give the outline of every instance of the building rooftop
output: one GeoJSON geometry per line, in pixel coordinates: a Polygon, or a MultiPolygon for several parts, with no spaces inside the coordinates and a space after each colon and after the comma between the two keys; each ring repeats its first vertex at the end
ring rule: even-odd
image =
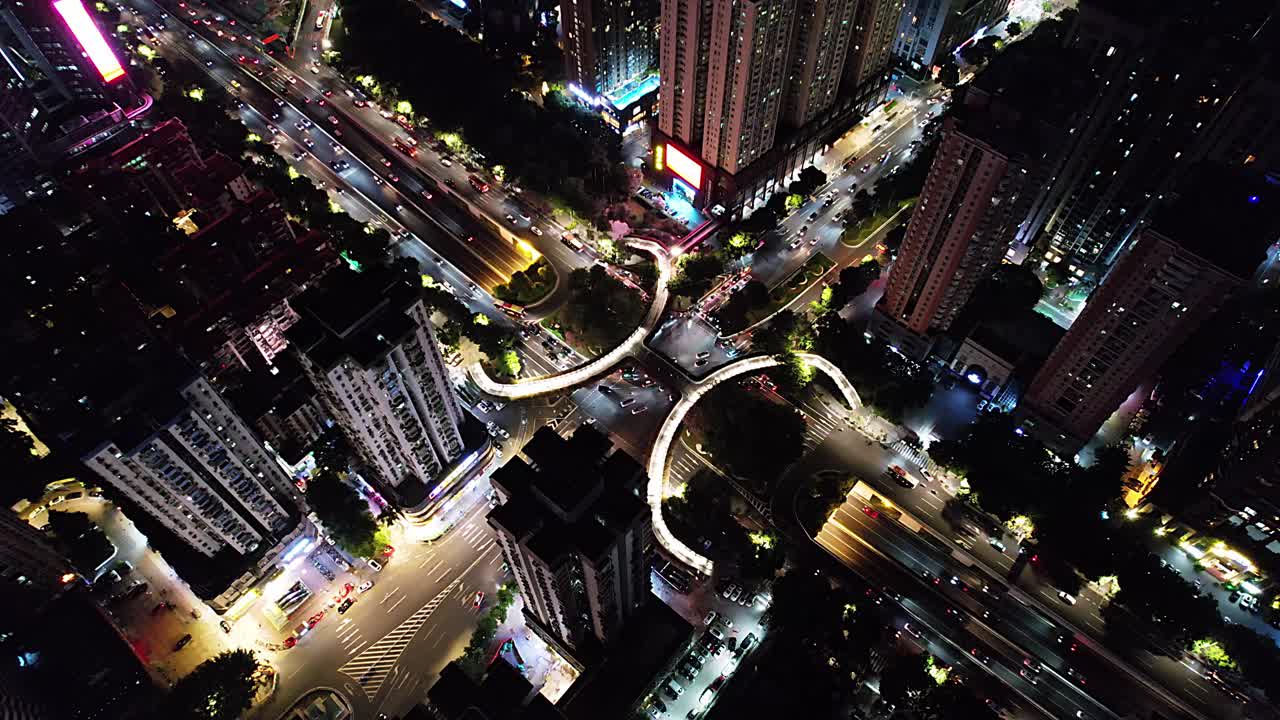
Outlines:
{"type": "Polygon", "coordinates": [[[329,273],[321,283],[305,291],[290,303],[302,318],[285,335],[313,362],[327,370],[348,357],[366,367],[385,355],[392,345],[417,327],[405,311],[417,296],[415,289],[402,277],[391,272],[362,272],[337,271],[329,273]]]}
{"type": "Polygon", "coordinates": [[[602,662],[591,666],[577,679],[556,705],[571,720],[598,720],[602,718],[625,718],[652,680],[691,639],[693,627],[666,604],[651,596],[650,601],[627,622],[618,640],[602,662]]]}
{"type": "Polygon", "coordinates": [[[1188,179],[1152,214],[1151,229],[1239,278],[1248,277],[1264,259],[1266,248],[1280,238],[1280,180],[1233,168],[1203,165],[1186,174],[1188,179]]]}
{"type": "Polygon", "coordinates": [[[550,701],[535,691],[532,685],[503,659],[499,658],[490,665],[480,683],[476,682],[463,671],[456,661],[448,664],[441,670],[440,677],[427,693],[428,700],[438,713],[448,720],[563,720],[564,716],[550,701]]]}
{"type": "Polygon", "coordinates": [[[647,511],[647,505],[637,494],[636,478],[643,476],[643,467],[623,451],[614,451],[607,436],[590,426],[582,426],[567,440],[548,427],[539,429],[516,457],[492,475],[492,482],[508,497],[507,501],[489,513],[490,520],[520,538],[532,553],[548,561],[574,551],[588,558],[598,558],[608,550],[616,536],[647,511]]]}

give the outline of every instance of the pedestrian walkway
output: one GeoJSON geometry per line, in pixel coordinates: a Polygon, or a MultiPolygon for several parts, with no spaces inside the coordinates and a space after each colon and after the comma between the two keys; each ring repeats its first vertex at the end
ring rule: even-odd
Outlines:
{"type": "Polygon", "coordinates": [[[461,580],[455,579],[425,605],[389,633],[342,666],[338,671],[352,677],[371,700],[376,696],[407,646],[443,601],[447,598],[461,580]]]}

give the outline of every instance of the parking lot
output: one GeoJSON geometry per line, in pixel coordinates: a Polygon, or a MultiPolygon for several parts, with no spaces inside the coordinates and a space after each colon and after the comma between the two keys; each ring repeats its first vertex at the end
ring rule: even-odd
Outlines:
{"type": "MultiPolygon", "coordinates": [[[[760,623],[768,602],[767,592],[755,593],[729,580],[714,589],[708,587],[705,593],[695,590],[690,598],[701,601],[697,610],[704,613],[694,624],[699,627],[693,648],[675,663],[676,669],[659,682],[657,691],[644,703],[644,710],[650,718],[700,718],[707,714],[713,705],[719,692],[729,683],[748,655],[758,649],[765,633],[760,623]]],[[[655,587],[660,595],[681,590],[655,573],[655,587]]],[[[696,611],[691,605],[687,611],[696,611]]]]}

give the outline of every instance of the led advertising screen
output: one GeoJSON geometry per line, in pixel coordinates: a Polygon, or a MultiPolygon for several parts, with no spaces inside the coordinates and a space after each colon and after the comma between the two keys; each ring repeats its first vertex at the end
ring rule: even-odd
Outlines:
{"type": "Polygon", "coordinates": [[[666,166],[675,174],[689,183],[695,190],[701,188],[702,169],[699,163],[684,153],[669,142],[666,146],[666,166]]]}
{"type": "Polygon", "coordinates": [[[88,14],[81,0],[56,0],[53,5],[105,81],[109,83],[124,76],[125,72],[104,38],[88,14]]]}

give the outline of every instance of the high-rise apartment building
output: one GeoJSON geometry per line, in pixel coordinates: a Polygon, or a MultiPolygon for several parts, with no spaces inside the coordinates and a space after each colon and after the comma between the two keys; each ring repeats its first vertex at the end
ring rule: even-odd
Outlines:
{"type": "MultiPolygon", "coordinates": [[[[42,594],[52,593],[65,585],[64,576],[73,572],[67,560],[48,543],[43,533],[6,508],[0,510],[0,580],[7,585],[29,588],[42,594]]],[[[4,593],[12,592],[12,587],[5,587],[4,593]]]]}
{"type": "Polygon", "coordinates": [[[50,0],[39,2],[0,1],[0,106],[0,214],[36,194],[52,191],[43,171],[59,158],[76,154],[122,129],[130,113],[123,109],[137,105],[134,90],[116,54],[81,0],[50,0]]]}
{"type": "Polygon", "coordinates": [[[248,426],[207,379],[199,375],[175,388],[159,381],[124,394],[107,413],[117,413],[109,437],[81,457],[87,467],[200,553],[211,556],[226,548],[244,555],[253,552],[266,539],[270,545],[297,521],[297,491],[248,426]]]}
{"type": "Polygon", "coordinates": [[[650,75],[656,66],[657,40],[657,0],[561,0],[560,5],[561,25],[563,29],[565,68],[568,80],[587,93],[605,97],[612,96],[650,75]]]}
{"type": "Polygon", "coordinates": [[[1008,14],[1010,0],[909,0],[901,18],[893,51],[917,70],[945,64],[955,50],[983,29],[993,26],[1008,14]]]}
{"type": "Polygon", "coordinates": [[[894,62],[893,48],[899,21],[902,15],[906,0],[861,0],[858,5],[843,74],[843,92],[853,97],[856,104],[865,111],[884,99],[890,83],[890,72],[894,62]]]}
{"type": "Polygon", "coordinates": [[[947,62],[950,54],[980,31],[997,23],[1008,14],[1010,0],[909,0],[901,16],[894,52],[917,71],[947,62]]]}
{"type": "Polygon", "coordinates": [[[1150,212],[1199,158],[1234,159],[1242,164],[1251,154],[1247,146],[1270,141],[1256,137],[1240,143],[1242,128],[1254,129],[1259,119],[1236,108],[1265,98],[1266,57],[1280,32],[1276,2],[1226,3],[1084,0],[1065,42],[1081,56],[1079,67],[1091,75],[1098,90],[1083,105],[1060,164],[1026,222],[1021,241],[1040,244],[1045,262],[1058,264],[1065,275],[1097,283],[1145,220],[1150,212]],[[1242,91],[1252,86],[1264,94],[1242,91]]]}
{"type": "Polygon", "coordinates": [[[643,467],[626,453],[614,450],[608,438],[590,426],[580,427],[568,441],[549,428],[541,428],[512,460],[491,477],[501,503],[488,516],[506,560],[518,581],[527,621],[545,640],[579,658],[616,638],[627,619],[643,607],[650,593],[647,559],[651,540],[650,516],[642,495],[645,475],[643,467]]]}
{"type": "Polygon", "coordinates": [[[835,103],[840,89],[847,55],[854,40],[852,28],[858,13],[859,0],[799,0],[791,40],[793,60],[787,90],[786,122],[795,127],[803,126],[835,103]]]}
{"type": "Polygon", "coordinates": [[[1151,225],[1143,229],[1108,274],[1079,317],[1033,379],[1018,411],[1026,419],[1025,426],[1058,452],[1071,455],[1090,440],[1105,420],[1143,380],[1149,379],[1188,336],[1217,309],[1263,259],[1265,248],[1280,235],[1280,189],[1255,176],[1241,176],[1213,168],[1196,167],[1194,183],[1179,189],[1183,196],[1158,210],[1151,225]]]}
{"type": "Polygon", "coordinates": [[[335,272],[291,302],[301,319],[286,333],[306,372],[353,447],[384,485],[410,504],[418,502],[448,463],[458,458],[464,449],[460,427],[464,418],[419,290],[402,278],[370,271],[365,273],[335,272]]]}
{"type": "MultiPolygon", "coordinates": [[[[845,67],[855,45],[862,49],[864,38],[855,38],[855,27],[883,39],[885,27],[872,11],[869,25],[858,25],[859,3],[854,0],[662,0],[659,52],[661,81],[653,160],[654,169],[673,175],[673,190],[699,207],[720,207],[731,212],[763,202],[812,161],[815,154],[853,121],[852,104],[836,102],[846,83],[845,67]]],[[[870,51],[865,58],[869,68],[884,55],[870,51]]],[[[876,76],[876,71],[867,69],[864,77],[876,76]]],[[[878,5],[875,12],[888,10],[878,5]]]]}
{"type": "MultiPolygon", "coordinates": [[[[870,330],[910,356],[922,359],[929,351],[936,335],[949,329],[979,282],[1003,256],[1014,238],[1061,135],[1053,121],[1058,105],[1038,95],[1028,97],[1022,90],[1030,81],[1018,77],[1022,70],[1018,53],[1004,59],[983,82],[967,88],[954,113],[944,124],[942,136],[923,188],[910,219],[900,253],[889,274],[885,291],[872,317],[870,330]]],[[[1059,88],[1059,100],[1067,95],[1067,86],[1059,88]]]]}
{"type": "Polygon", "coordinates": [[[777,131],[790,69],[790,42],[796,6],[795,0],[712,0],[710,52],[707,61],[706,97],[702,127],[701,157],[706,163],[732,174],[745,167],[772,148],[777,131]]]}

